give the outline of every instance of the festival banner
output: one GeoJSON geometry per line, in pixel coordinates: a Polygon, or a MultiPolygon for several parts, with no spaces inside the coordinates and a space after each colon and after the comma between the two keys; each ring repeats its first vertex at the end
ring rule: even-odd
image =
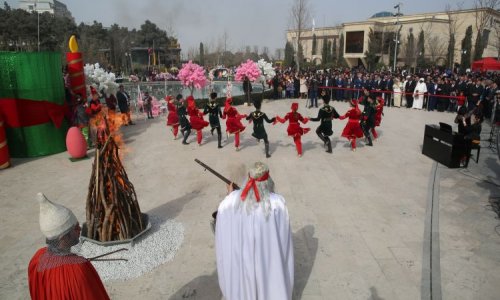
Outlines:
{"type": "Polygon", "coordinates": [[[0,52],[0,111],[5,123],[9,152],[12,157],[35,157],[53,154],[65,151],[65,136],[67,129],[67,125],[64,119],[65,110],[64,87],[62,75],[61,53],[43,52],[32,53],[24,52],[0,52]]]}

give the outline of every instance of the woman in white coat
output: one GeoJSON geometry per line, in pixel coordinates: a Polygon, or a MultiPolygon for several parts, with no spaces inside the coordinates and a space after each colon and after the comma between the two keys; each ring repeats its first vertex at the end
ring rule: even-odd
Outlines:
{"type": "Polygon", "coordinates": [[[393,93],[394,101],[394,106],[397,107],[401,107],[401,101],[402,97],[401,90],[401,83],[399,79],[400,78],[394,78],[393,85],[393,89],[394,95],[393,93]]]}
{"type": "Polygon", "coordinates": [[[307,86],[307,79],[302,75],[300,78],[299,83],[300,81],[300,96],[302,99],[307,98],[308,87],[307,86]]]}
{"type": "Polygon", "coordinates": [[[423,78],[420,78],[418,83],[417,84],[413,94],[414,100],[412,108],[418,109],[422,109],[423,107],[424,94],[427,93],[427,87],[425,82],[423,78]]]}

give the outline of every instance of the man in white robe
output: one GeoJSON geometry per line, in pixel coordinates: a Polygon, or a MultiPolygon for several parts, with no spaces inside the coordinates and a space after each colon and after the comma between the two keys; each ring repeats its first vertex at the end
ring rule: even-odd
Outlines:
{"type": "Polygon", "coordinates": [[[218,209],[215,238],[216,244],[217,267],[219,284],[225,300],[291,300],[294,280],[294,264],[292,234],[287,208],[284,198],[280,195],[273,193],[274,184],[269,175],[269,169],[265,164],[258,162],[249,170],[249,176],[242,189],[233,191],[221,202],[218,209]]]}
{"type": "Polygon", "coordinates": [[[413,96],[414,98],[413,104],[412,108],[421,109],[423,108],[424,94],[427,93],[427,86],[424,80],[424,78],[420,78],[418,83],[416,85],[413,96]]]}

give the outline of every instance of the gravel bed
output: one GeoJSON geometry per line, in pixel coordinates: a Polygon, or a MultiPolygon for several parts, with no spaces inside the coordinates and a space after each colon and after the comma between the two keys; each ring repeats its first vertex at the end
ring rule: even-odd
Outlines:
{"type": "Polygon", "coordinates": [[[133,248],[130,244],[123,244],[105,247],[86,241],[73,247],[73,252],[88,258],[93,257],[116,250],[127,247],[128,251],[122,251],[103,257],[103,259],[116,258],[123,258],[129,261],[91,261],[103,281],[118,280],[126,280],[136,278],[173,259],[182,244],[184,236],[184,228],[181,223],[171,220],[166,220],[159,217],[150,215],[149,217],[152,227],[144,236],[135,241],[133,248]]]}

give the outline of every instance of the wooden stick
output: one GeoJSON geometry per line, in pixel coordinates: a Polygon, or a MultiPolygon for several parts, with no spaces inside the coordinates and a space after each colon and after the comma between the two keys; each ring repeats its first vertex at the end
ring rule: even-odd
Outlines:
{"type": "Polygon", "coordinates": [[[103,257],[119,252],[124,251],[128,251],[128,249],[126,248],[121,248],[116,250],[103,254],[90,258],[87,259],[90,261],[92,261],[99,258],[103,257]]]}

